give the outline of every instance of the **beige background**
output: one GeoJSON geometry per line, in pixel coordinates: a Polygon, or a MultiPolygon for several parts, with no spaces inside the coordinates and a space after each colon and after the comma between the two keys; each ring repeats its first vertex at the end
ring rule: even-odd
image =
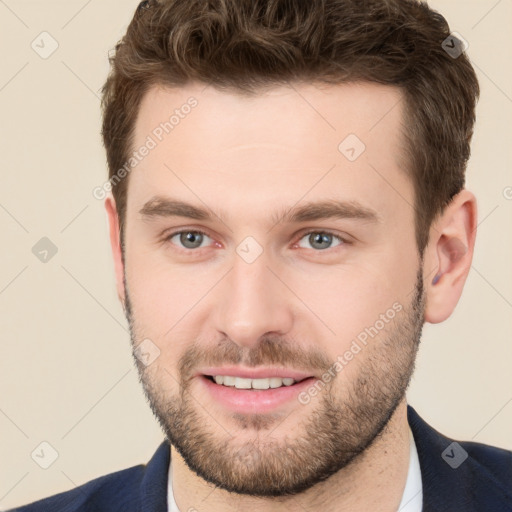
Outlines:
{"type": "MultiPolygon", "coordinates": [[[[104,182],[107,174],[100,134],[99,92],[108,71],[107,53],[123,34],[138,2],[131,0],[68,0],[54,1],[0,0],[1,67],[0,71],[1,151],[0,225],[2,232],[0,287],[2,354],[0,365],[0,510],[72,488],[98,476],[147,461],[164,438],[144,399],[130,355],[127,326],[116,295],[103,201],[94,200],[91,190],[104,182]],[[51,444],[60,456],[47,470],[41,469],[30,456],[43,440],[51,444]],[[54,54],[43,60],[30,45],[45,30],[60,44],[54,54]],[[45,264],[32,255],[32,247],[45,235],[59,248],[57,254],[45,264]]],[[[468,53],[478,73],[482,90],[472,154],[467,176],[467,187],[478,196],[479,226],[473,265],[461,299],[452,317],[442,324],[426,324],[417,369],[408,396],[409,403],[440,432],[460,440],[473,440],[512,449],[512,346],[511,339],[512,317],[512,127],[512,38],[509,26],[512,15],[511,0],[439,0],[430,2],[469,43],[468,53]]]]}

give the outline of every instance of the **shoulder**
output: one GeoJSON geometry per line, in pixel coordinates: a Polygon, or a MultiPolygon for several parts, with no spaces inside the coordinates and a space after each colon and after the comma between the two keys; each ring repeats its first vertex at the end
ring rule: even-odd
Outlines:
{"type": "Polygon", "coordinates": [[[139,489],[143,473],[144,465],[140,465],[105,475],[90,481],[73,489],[11,510],[10,512],[88,512],[108,511],[135,510],[138,503],[138,497],[135,491],[139,489]]]}
{"type": "Polygon", "coordinates": [[[166,509],[168,470],[170,458],[170,446],[166,439],[160,445],[148,463],[138,465],[102,476],[68,491],[13,509],[8,512],[140,512],[142,504],[147,511],[158,511],[166,509]]]}
{"type": "Polygon", "coordinates": [[[408,405],[408,419],[414,438],[420,463],[424,498],[424,510],[448,511],[452,510],[512,512],[512,451],[477,442],[452,439],[442,434],[425,422],[412,407],[408,405]]]}
{"type": "Polygon", "coordinates": [[[474,475],[479,477],[484,480],[492,481],[497,486],[501,488],[504,494],[508,496],[512,504],[512,451],[481,443],[466,441],[459,441],[458,444],[468,453],[468,458],[471,457],[471,463],[474,475]]]}

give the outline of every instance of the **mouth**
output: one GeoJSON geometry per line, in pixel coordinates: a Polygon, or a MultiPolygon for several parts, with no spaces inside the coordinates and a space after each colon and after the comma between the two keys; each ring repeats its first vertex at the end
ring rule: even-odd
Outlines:
{"type": "Polygon", "coordinates": [[[299,394],[315,384],[317,379],[313,377],[306,377],[296,381],[290,378],[275,378],[251,379],[223,376],[203,375],[198,376],[204,391],[216,403],[231,411],[235,411],[239,413],[262,413],[274,411],[287,405],[300,405],[298,398],[299,394]]]}
{"type": "Polygon", "coordinates": [[[238,390],[263,391],[270,389],[277,389],[285,386],[290,387],[313,377],[305,377],[298,379],[274,377],[253,379],[230,376],[222,376],[204,375],[205,378],[215,384],[227,387],[232,387],[238,390]]]}

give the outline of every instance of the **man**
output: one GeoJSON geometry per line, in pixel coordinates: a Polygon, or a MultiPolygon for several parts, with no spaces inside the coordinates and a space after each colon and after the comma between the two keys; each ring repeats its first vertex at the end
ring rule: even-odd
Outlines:
{"type": "Polygon", "coordinates": [[[103,133],[109,168],[106,205],[119,294],[129,323],[134,357],[148,401],[167,438],[149,463],[95,479],[81,487],[18,509],[22,511],[339,511],[512,511],[512,452],[485,445],[448,439],[426,424],[406,400],[424,322],[439,323],[448,318],[456,307],[471,265],[477,225],[476,198],[463,187],[479,89],[473,68],[442,16],[414,0],[215,0],[162,0],[141,3],[112,60],[112,70],[103,90],[103,133]]]}

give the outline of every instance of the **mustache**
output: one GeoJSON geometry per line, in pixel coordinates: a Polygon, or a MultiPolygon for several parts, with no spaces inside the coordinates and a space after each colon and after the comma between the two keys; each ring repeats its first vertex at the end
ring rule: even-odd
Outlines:
{"type": "Polygon", "coordinates": [[[214,367],[232,365],[238,365],[253,368],[263,366],[268,367],[279,366],[314,373],[322,373],[330,368],[332,363],[326,355],[317,350],[307,351],[294,341],[285,340],[281,337],[267,336],[253,348],[249,349],[241,347],[229,339],[224,339],[213,345],[206,345],[195,342],[188,348],[180,358],[178,364],[179,373],[185,382],[191,378],[199,367],[214,367]]]}

